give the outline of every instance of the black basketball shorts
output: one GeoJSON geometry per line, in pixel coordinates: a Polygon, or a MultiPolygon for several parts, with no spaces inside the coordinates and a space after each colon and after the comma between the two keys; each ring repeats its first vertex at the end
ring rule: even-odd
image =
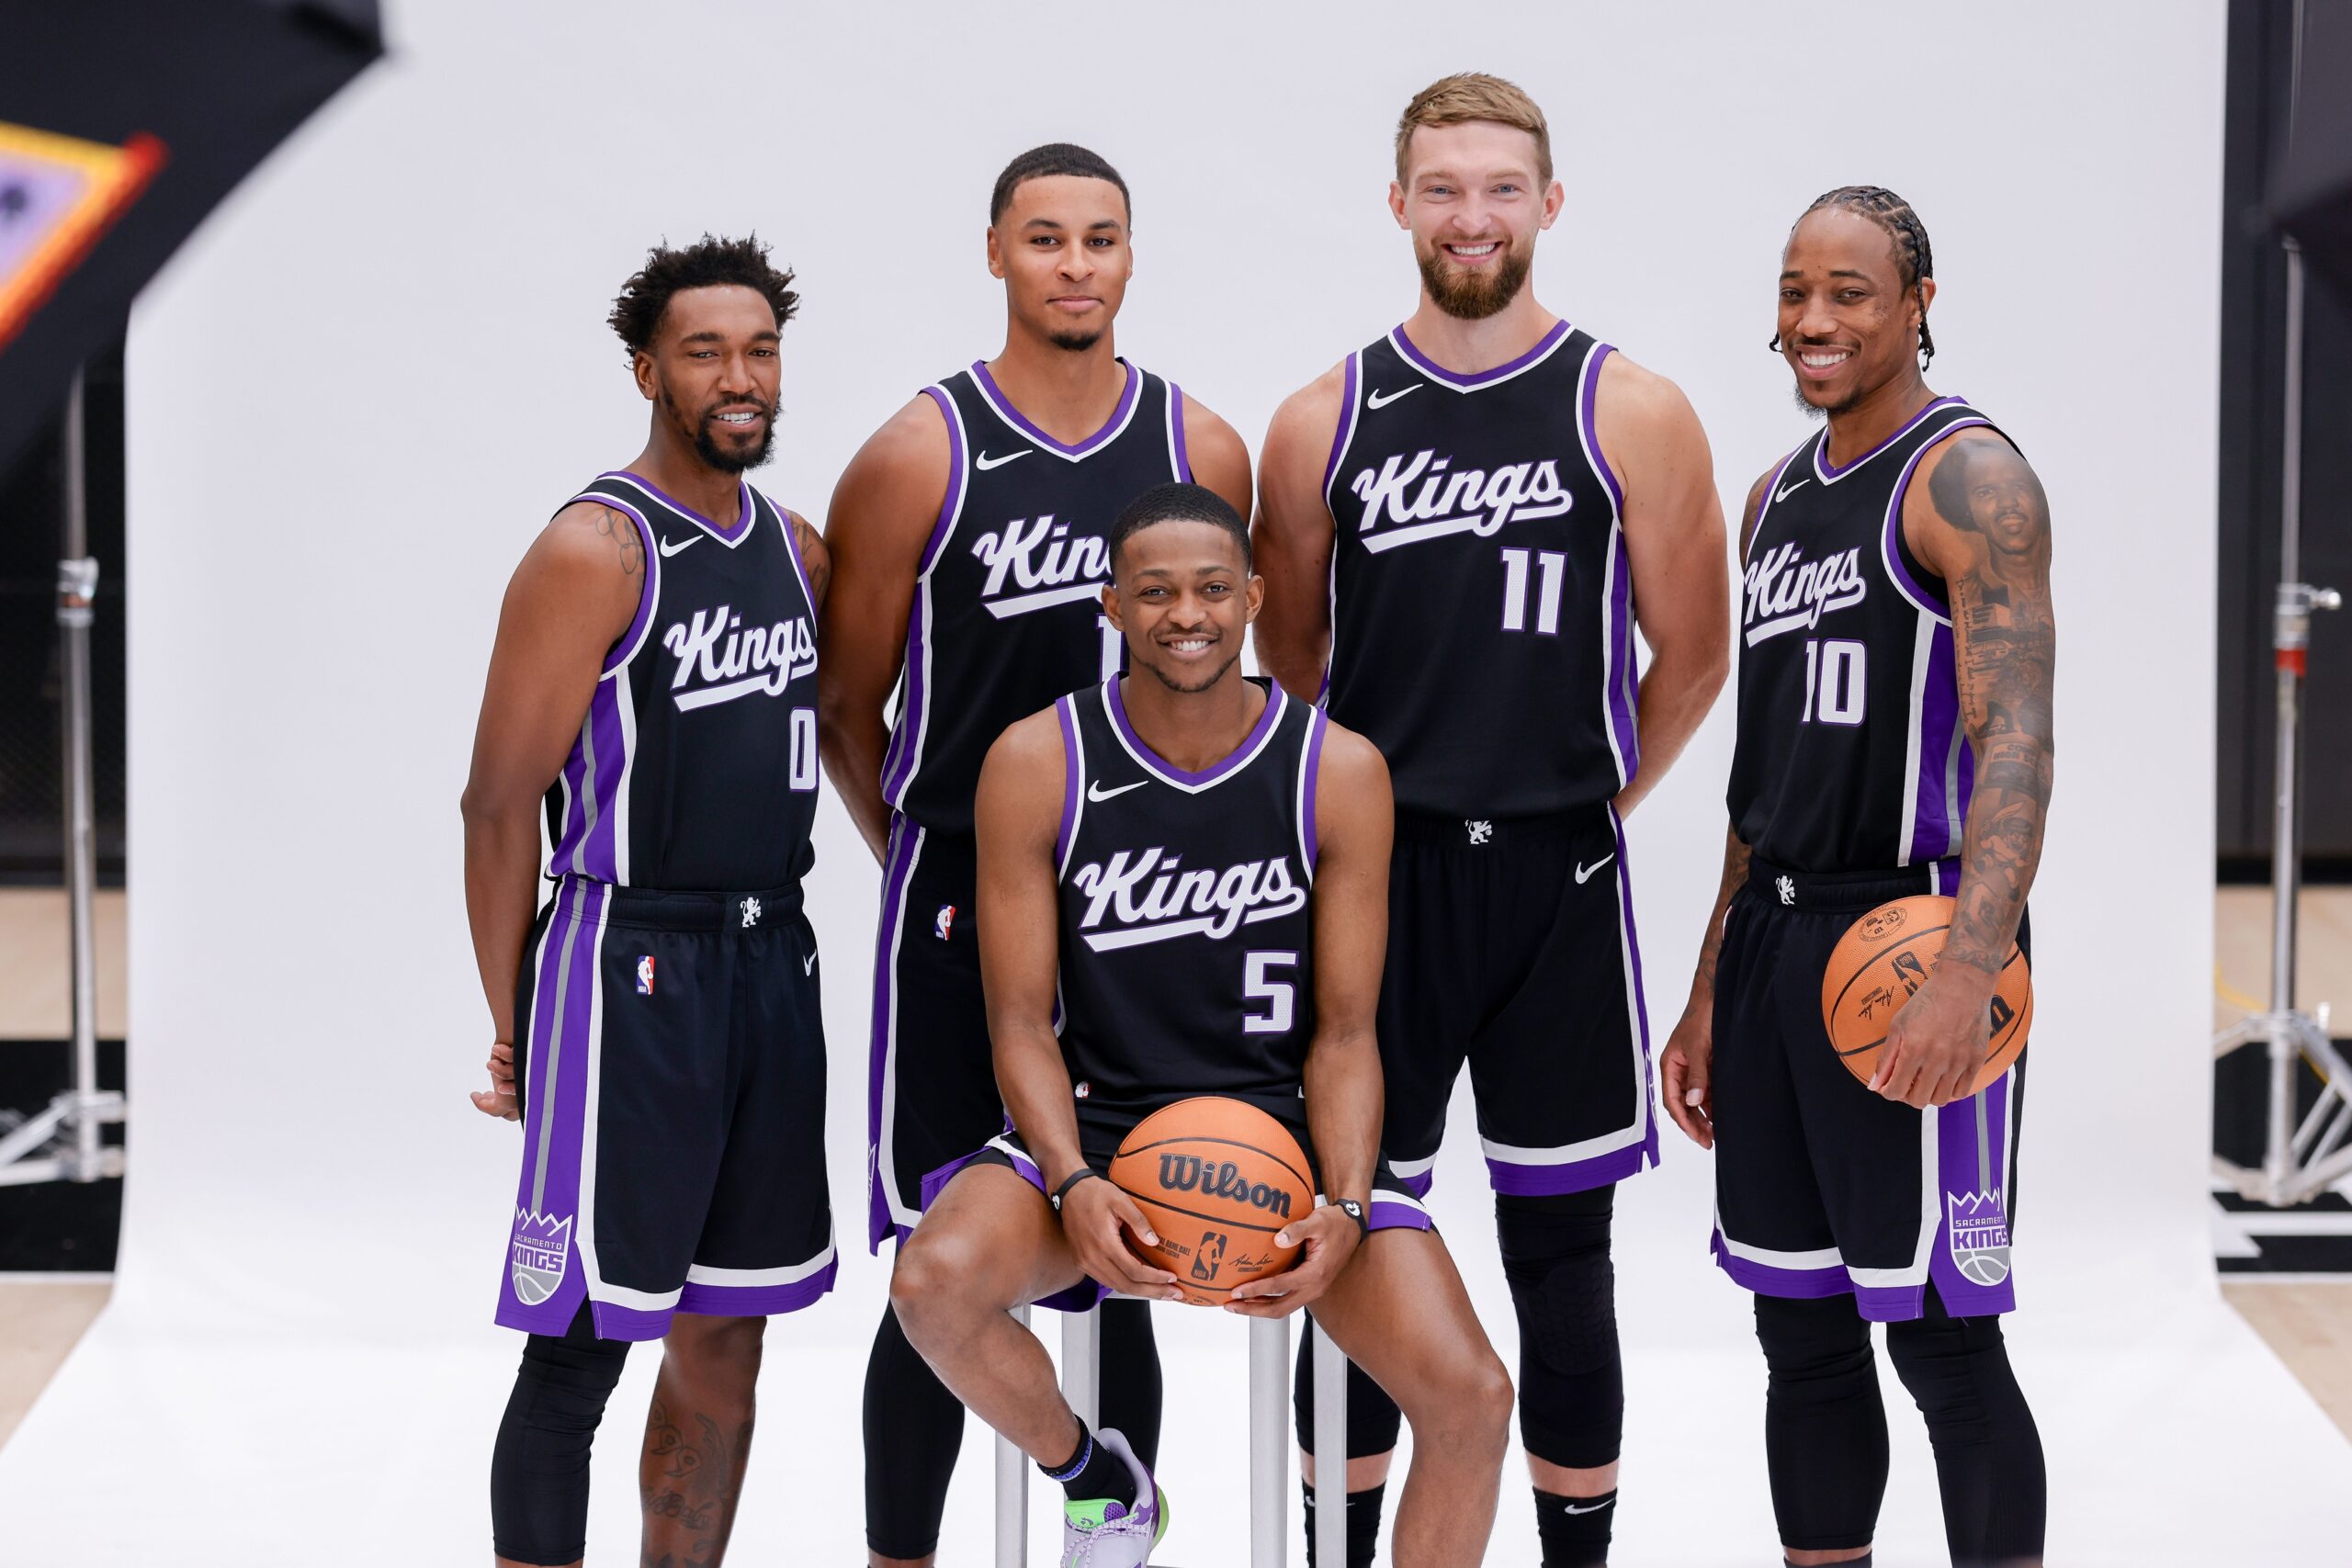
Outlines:
{"type": "Polygon", "coordinates": [[[1793,872],[1756,860],[1725,914],[1713,1017],[1713,1074],[1716,1203],[1713,1254],[1734,1281],[1761,1294],[1808,1298],[1853,1293],[1861,1316],[1875,1322],[1919,1318],[1929,1282],[1953,1317],[2006,1313],[2015,1307],[2009,1236],[2025,1060],[1978,1094],[1939,1108],[1916,1109],[1872,1093],[1836,1055],[1822,1018],[1822,977],[1836,944],[1859,916],[1893,898],[1955,890],[1956,863],[1946,861],[1896,871],[1826,875],[1793,872]]]}
{"type": "Polygon", "coordinates": [[[886,862],[876,961],[869,1075],[868,1132],[869,1247],[894,1235],[903,1238],[921,1216],[923,1177],[946,1163],[968,1154],[1005,1126],[1004,1111],[994,1072],[980,975],[975,902],[975,850],[971,837],[934,833],[901,815],[894,818],[886,862]]]}
{"type": "Polygon", "coordinates": [[[1612,808],[1606,803],[1555,817],[1489,820],[1435,818],[1400,810],[1392,861],[1387,953],[1376,1021],[1387,1089],[1383,1152],[1417,1192],[1426,1194],[1455,1081],[1467,1060],[1482,1145],[1495,1191],[1521,1195],[1566,1194],[1615,1182],[1657,1162],[1658,1144],[1645,1015],[1623,837],[1612,808]]]}
{"type": "Polygon", "coordinates": [[[825,1061],[815,942],[797,888],[726,895],[642,890],[568,875],[540,912],[518,981],[515,1074],[523,1113],[523,1168],[495,1320],[525,1331],[561,1337],[585,1300],[599,1338],[638,1340],[662,1337],[675,1312],[739,1316],[794,1312],[831,1290],[836,1268],[824,1155],[825,1061]]]}

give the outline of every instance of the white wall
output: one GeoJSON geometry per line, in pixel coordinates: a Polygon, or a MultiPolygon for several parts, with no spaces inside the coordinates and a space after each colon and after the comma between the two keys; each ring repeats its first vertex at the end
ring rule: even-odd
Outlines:
{"type": "MultiPolygon", "coordinates": [[[[1395,113],[1433,74],[1471,65],[1513,76],[1548,107],[1568,208],[1538,253],[1544,299],[1684,386],[1713,437],[1727,512],[1757,472],[1808,432],[1768,339],[1779,243],[1813,195],[1849,181],[1891,185],[1916,204],[1936,242],[1936,389],[1970,394],[2021,442],[2053,500],[2061,635],[2059,786],[2036,908],[2040,1027],[2022,1178],[2021,1301],[2091,1345],[2114,1332],[2093,1318],[2211,1294],[2202,1241],[2211,884],[2213,518],[2222,12],[2197,0],[2109,7],[2006,3],[1823,13],[1738,4],[1115,7],[477,6],[393,6],[393,53],[235,197],[149,293],[130,338],[133,1166],[119,1300],[96,1349],[195,1334],[460,1350],[495,1370],[513,1349],[489,1325],[516,1141],[467,1105],[488,1035],[463,920],[456,805],[500,590],[532,532],[579,480],[635,453],[645,417],[601,316],[649,242],[756,228],[800,274],[805,313],[787,333],[780,457],[759,482],[814,518],[856,443],[919,385],[1000,344],[1001,296],[982,265],[987,190],[1006,158],[1037,141],[1078,139],[1112,158],[1135,187],[1138,265],[1119,342],[1258,439],[1279,399],[1411,308],[1415,273],[1383,206],[1395,113]]],[[[1742,1300],[1705,1269],[1706,1160],[1669,1131],[1667,1169],[1627,1191],[1619,1263],[1637,1354],[1706,1348],[1749,1366],[1742,1300]]],[[[1657,1034],[1672,1024],[1715,874],[1731,738],[1727,702],[1631,829],[1657,1034]]],[[[828,795],[811,911],[829,954],[832,1165],[844,1237],[860,1229],[866,992],[876,874],[828,795]]],[[[882,1266],[856,1256],[835,1302],[778,1326],[775,1344],[824,1348],[840,1400],[797,1413],[854,1447],[853,1377],[880,1296],[882,1266]]],[[[1441,1204],[1498,1329],[1508,1323],[1466,1127],[1441,1174],[1441,1204]]],[[[503,1393],[477,1383],[433,1417],[473,1476],[503,1393]]],[[[854,1540],[854,1483],[794,1528],[854,1540]]],[[[609,1451],[599,1524],[626,1517],[625,1455],[609,1451]]],[[[1725,1390],[1723,1421],[1755,1424],[1753,1381],[1725,1390]]],[[[1755,1529],[1761,1476],[1729,1478],[1755,1529]]],[[[771,1396],[813,1371],[771,1358],[771,1396]]],[[[478,1488],[449,1504],[475,1541],[478,1488]]]]}

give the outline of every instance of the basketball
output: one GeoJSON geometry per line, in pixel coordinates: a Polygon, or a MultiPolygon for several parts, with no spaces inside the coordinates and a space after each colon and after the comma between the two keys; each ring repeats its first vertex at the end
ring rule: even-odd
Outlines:
{"type": "Polygon", "coordinates": [[[1234,1286],[1288,1269],[1300,1248],[1274,1247],[1275,1233],[1313,1209],[1314,1188],[1299,1142],[1273,1116],[1246,1102],[1224,1097],[1197,1097],[1163,1108],[1136,1125],[1124,1140],[1108,1171],[1109,1179],[1136,1203],[1160,1242],[1155,1248],[1128,1238],[1139,1257],[1175,1274],[1185,1299],[1196,1304],[1222,1305],[1234,1286]]]}
{"type": "MultiPolygon", "coordinates": [[[[1921,895],[1885,903],[1858,919],[1835,947],[1823,978],[1822,1002],[1825,1025],[1837,1054],[1860,1081],[1869,1084],[1894,1016],[1925,981],[1943,946],[1954,906],[1951,897],[1921,895]]],[[[2030,978],[2026,960],[2013,942],[1990,1001],[1991,1027],[1985,1059],[1968,1092],[1982,1091],[2009,1068],[2027,1043],[2032,1016],[2030,978]]]]}

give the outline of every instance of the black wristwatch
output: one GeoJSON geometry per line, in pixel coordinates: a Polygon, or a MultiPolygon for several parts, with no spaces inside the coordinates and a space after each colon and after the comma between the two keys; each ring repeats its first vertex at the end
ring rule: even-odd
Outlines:
{"type": "Polygon", "coordinates": [[[1069,1176],[1049,1195],[1049,1203],[1057,1215],[1061,1213],[1066,1195],[1076,1186],[1084,1180],[1095,1178],[1098,1174],[1090,1168],[1082,1167],[1069,1176]]]}
{"type": "Polygon", "coordinates": [[[1337,1201],[1334,1205],[1355,1222],[1360,1229],[1360,1240],[1368,1239],[1371,1229],[1363,1205],[1355,1200],[1343,1198],[1337,1201]]]}

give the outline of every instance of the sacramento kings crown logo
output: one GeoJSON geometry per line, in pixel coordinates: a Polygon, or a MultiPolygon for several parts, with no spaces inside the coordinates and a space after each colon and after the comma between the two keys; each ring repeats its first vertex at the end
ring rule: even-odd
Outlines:
{"type": "Polygon", "coordinates": [[[516,1298],[526,1306],[538,1305],[552,1296],[560,1287],[568,1269],[573,1218],[568,1215],[559,1222],[519,1209],[511,1241],[511,1277],[516,1298]]]}
{"type": "Polygon", "coordinates": [[[1950,1249],[1954,1265],[1962,1277],[1976,1285],[1987,1287],[2000,1284],[2010,1272],[2010,1240],[2002,1191],[1995,1189],[1987,1193],[1947,1195],[1950,1249]]]}

